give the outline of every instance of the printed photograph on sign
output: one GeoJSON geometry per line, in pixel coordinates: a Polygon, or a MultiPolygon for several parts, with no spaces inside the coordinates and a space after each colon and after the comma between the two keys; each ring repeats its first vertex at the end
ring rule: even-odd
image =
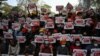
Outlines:
{"type": "Polygon", "coordinates": [[[74,23],[75,23],[75,26],[80,26],[84,27],[85,25],[85,20],[83,19],[76,19],[74,23]]]}
{"type": "Polygon", "coordinates": [[[100,56],[100,48],[94,48],[96,49],[91,49],[91,56],[100,56]]]}
{"type": "Polygon", "coordinates": [[[6,39],[13,39],[13,37],[11,33],[7,32],[3,32],[5,40],[6,39]]]}
{"type": "Polygon", "coordinates": [[[19,30],[20,28],[20,24],[18,23],[12,23],[12,29],[15,30],[19,30]]]}
{"type": "Polygon", "coordinates": [[[31,26],[40,26],[40,21],[38,19],[34,19],[33,21],[32,19],[31,26]]]}
{"type": "Polygon", "coordinates": [[[71,34],[71,37],[73,40],[74,41],[77,39],[81,41],[82,35],[83,34],[71,34]]]}
{"type": "Polygon", "coordinates": [[[57,5],[56,7],[56,11],[60,11],[63,10],[64,6],[62,5],[57,5]]]}
{"type": "Polygon", "coordinates": [[[74,27],[73,22],[66,22],[64,26],[64,29],[74,29],[74,27]]]}
{"type": "Polygon", "coordinates": [[[81,40],[82,44],[91,44],[91,38],[92,40],[91,36],[83,36],[82,38],[82,42],[81,40]]]}
{"type": "Polygon", "coordinates": [[[53,54],[47,53],[39,53],[39,56],[53,56],[53,54]]]}
{"type": "Polygon", "coordinates": [[[49,42],[52,43],[56,43],[56,41],[54,37],[53,36],[49,36],[49,42]]]}
{"type": "Polygon", "coordinates": [[[87,50],[79,49],[74,49],[73,52],[72,56],[86,56],[87,52],[87,50]]]}
{"type": "Polygon", "coordinates": [[[36,35],[35,34],[35,38],[34,42],[39,43],[43,43],[44,42],[43,37],[44,36],[36,35]]]}
{"type": "Polygon", "coordinates": [[[29,23],[25,22],[23,26],[23,28],[30,29],[31,27],[29,23]]]}
{"type": "Polygon", "coordinates": [[[99,45],[100,43],[100,37],[92,37],[93,41],[94,39],[99,45]]]}
{"type": "Polygon", "coordinates": [[[45,26],[45,28],[54,28],[54,23],[52,22],[47,22],[45,26]]]}
{"type": "Polygon", "coordinates": [[[65,21],[64,17],[56,17],[55,19],[55,23],[65,23],[65,21]]]}
{"type": "Polygon", "coordinates": [[[55,33],[51,35],[57,40],[60,40],[60,38],[62,34],[60,33],[55,33]]]}
{"type": "Polygon", "coordinates": [[[98,22],[96,26],[96,29],[100,29],[100,22],[98,22]]]}
{"type": "Polygon", "coordinates": [[[16,36],[19,43],[25,43],[26,39],[25,36],[16,36]]]}
{"type": "Polygon", "coordinates": [[[18,18],[19,22],[19,23],[23,24],[25,22],[25,18],[18,18]]]}

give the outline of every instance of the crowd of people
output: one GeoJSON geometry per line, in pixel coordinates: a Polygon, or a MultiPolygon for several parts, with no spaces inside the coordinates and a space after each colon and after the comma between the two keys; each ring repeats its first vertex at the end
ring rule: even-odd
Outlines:
{"type": "Polygon", "coordinates": [[[51,13],[32,16],[28,15],[27,16],[21,15],[9,15],[6,17],[0,17],[0,54],[18,55],[27,55],[25,56],[31,55],[38,56],[40,52],[41,53],[50,53],[54,55],[52,56],[56,56],[57,54],[62,55],[73,55],[73,50],[76,49],[83,49],[87,50],[86,56],[90,56],[91,52],[91,49],[96,48],[98,48],[99,49],[99,53],[98,56],[100,56],[100,25],[100,11],[96,12],[92,9],[89,9],[86,11],[71,12],[65,13],[61,13],[53,15],[49,14],[51,13]],[[82,42],[81,37],[79,38],[72,39],[72,41],[65,41],[69,39],[65,38],[62,37],[64,36],[62,36],[58,37],[60,38],[59,40],[54,37],[56,36],[52,35],[57,33],[60,33],[58,36],[61,34],[61,35],[66,34],[70,34],[70,37],[68,38],[72,38],[72,34],[81,34],[83,38],[85,36],[91,37],[90,38],[90,43],[84,44],[82,42]],[[44,37],[40,37],[43,38],[43,42],[34,41],[37,39],[36,35],[41,36],[47,36],[46,39],[44,37]],[[52,38],[56,39],[55,40],[55,42],[51,43],[49,39],[49,36],[53,36],[52,38]],[[18,37],[23,37],[23,39],[19,40],[18,41],[18,37]],[[97,40],[93,38],[94,37],[98,38],[97,40]],[[8,37],[7,35],[8,33],[8,37]]]}

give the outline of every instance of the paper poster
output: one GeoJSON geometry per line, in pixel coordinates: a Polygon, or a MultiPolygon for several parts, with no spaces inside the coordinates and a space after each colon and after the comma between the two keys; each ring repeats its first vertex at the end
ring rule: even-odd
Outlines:
{"type": "Polygon", "coordinates": [[[93,39],[89,36],[83,36],[82,39],[82,44],[91,44],[91,39],[93,39]]]}
{"type": "Polygon", "coordinates": [[[72,56],[70,55],[61,55],[57,54],[57,56],[72,56]]]}
{"type": "Polygon", "coordinates": [[[23,24],[25,22],[25,18],[17,18],[19,19],[19,23],[23,24]]]}
{"type": "Polygon", "coordinates": [[[55,23],[65,23],[65,21],[64,17],[56,17],[55,19],[55,23]]]}
{"type": "Polygon", "coordinates": [[[97,48],[93,49],[91,49],[91,56],[100,56],[100,48],[95,49],[97,48]]]}
{"type": "Polygon", "coordinates": [[[92,39],[96,40],[97,43],[100,44],[100,37],[92,37],[92,39]]]}
{"type": "Polygon", "coordinates": [[[21,25],[18,23],[12,23],[12,29],[15,30],[19,30],[21,25]]]}
{"type": "Polygon", "coordinates": [[[40,21],[38,19],[34,19],[33,21],[32,19],[31,26],[40,26],[40,21]]]}
{"type": "Polygon", "coordinates": [[[25,43],[26,39],[25,36],[16,36],[17,39],[19,43],[25,43]]]}
{"type": "Polygon", "coordinates": [[[55,33],[51,35],[57,40],[60,40],[60,38],[62,34],[60,33],[55,33]]]}
{"type": "Polygon", "coordinates": [[[57,5],[56,8],[57,11],[59,11],[63,10],[64,6],[62,5],[57,5]]]}
{"type": "Polygon", "coordinates": [[[66,22],[64,26],[64,29],[74,29],[74,25],[73,22],[66,22]]]}
{"type": "Polygon", "coordinates": [[[84,27],[85,25],[85,20],[83,19],[76,19],[74,23],[75,23],[75,26],[79,26],[84,27]]]}
{"type": "Polygon", "coordinates": [[[11,33],[7,32],[3,32],[5,40],[6,39],[13,39],[13,37],[11,33]]]}
{"type": "Polygon", "coordinates": [[[43,43],[44,41],[43,36],[37,35],[35,35],[35,39],[34,42],[39,43],[43,43]]]}
{"type": "Polygon", "coordinates": [[[96,26],[96,29],[100,29],[100,22],[98,22],[96,26]]]}
{"type": "Polygon", "coordinates": [[[53,56],[53,54],[47,53],[39,53],[39,56],[53,56]]]}
{"type": "Polygon", "coordinates": [[[83,34],[71,34],[71,37],[73,40],[74,41],[77,39],[81,41],[82,35],[83,34]]]}
{"type": "Polygon", "coordinates": [[[74,49],[73,51],[73,55],[71,56],[86,56],[87,52],[87,50],[79,49],[74,49]]]}
{"type": "Polygon", "coordinates": [[[54,23],[52,22],[47,22],[45,26],[45,28],[54,28],[54,23]]]}

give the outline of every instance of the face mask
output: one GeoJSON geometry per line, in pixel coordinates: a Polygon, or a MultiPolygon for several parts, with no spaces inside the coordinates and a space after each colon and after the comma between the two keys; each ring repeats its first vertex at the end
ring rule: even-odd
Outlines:
{"type": "Polygon", "coordinates": [[[44,42],[46,45],[50,43],[47,41],[44,42]]]}
{"type": "Polygon", "coordinates": [[[98,46],[97,42],[96,44],[95,42],[94,46],[98,46]]]}
{"type": "Polygon", "coordinates": [[[43,35],[43,33],[40,33],[40,35],[43,35]]]}
{"type": "Polygon", "coordinates": [[[76,43],[76,46],[80,46],[80,43],[76,43]]]}
{"type": "Polygon", "coordinates": [[[60,45],[63,47],[65,47],[65,45],[60,45]]]}

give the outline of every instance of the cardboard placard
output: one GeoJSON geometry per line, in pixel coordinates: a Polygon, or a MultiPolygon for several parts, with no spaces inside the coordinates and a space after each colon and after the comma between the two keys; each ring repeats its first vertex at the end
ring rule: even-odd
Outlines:
{"type": "Polygon", "coordinates": [[[64,26],[64,29],[74,29],[74,27],[73,22],[66,22],[64,26]]]}
{"type": "Polygon", "coordinates": [[[92,39],[96,40],[97,43],[100,44],[100,37],[92,37],[92,39]]]}
{"type": "Polygon", "coordinates": [[[6,39],[13,39],[13,37],[11,33],[7,32],[3,32],[5,40],[6,39]]]}
{"type": "Polygon", "coordinates": [[[95,28],[96,29],[100,29],[100,22],[98,22],[95,28]]]}
{"type": "Polygon", "coordinates": [[[49,42],[51,43],[55,43],[56,41],[54,37],[53,36],[49,36],[49,42]]]}
{"type": "Polygon", "coordinates": [[[82,44],[91,44],[91,39],[93,39],[89,36],[83,36],[82,39],[82,44]]]}
{"type": "Polygon", "coordinates": [[[73,55],[71,56],[86,56],[87,52],[87,50],[79,49],[74,49],[73,51],[73,55]]]}
{"type": "Polygon", "coordinates": [[[12,23],[12,29],[15,30],[19,30],[21,25],[18,23],[12,23]]]}
{"type": "Polygon", "coordinates": [[[45,26],[45,28],[54,28],[54,23],[52,22],[47,22],[45,26]]]}
{"type": "Polygon", "coordinates": [[[96,49],[91,49],[91,56],[100,56],[100,48],[94,48],[96,49]]]}
{"type": "Polygon", "coordinates": [[[55,19],[55,23],[65,23],[65,21],[64,17],[56,17],[55,19]]]}
{"type": "Polygon", "coordinates": [[[53,56],[53,54],[47,53],[39,53],[39,56],[53,56]]]}
{"type": "Polygon", "coordinates": [[[71,34],[71,38],[73,39],[74,42],[77,38],[80,42],[81,41],[82,35],[83,34],[71,34]]]}
{"type": "Polygon", "coordinates": [[[84,27],[85,25],[85,20],[83,19],[76,19],[74,23],[75,23],[75,26],[79,26],[84,27]]]}
{"type": "Polygon", "coordinates": [[[17,37],[17,41],[20,43],[25,43],[26,39],[25,36],[15,36],[17,37]]]}
{"type": "Polygon", "coordinates": [[[40,26],[40,21],[38,19],[34,19],[33,21],[32,19],[31,26],[40,26]]]}
{"type": "Polygon", "coordinates": [[[57,5],[56,8],[57,11],[59,11],[63,10],[64,6],[62,5],[57,5]]]}

